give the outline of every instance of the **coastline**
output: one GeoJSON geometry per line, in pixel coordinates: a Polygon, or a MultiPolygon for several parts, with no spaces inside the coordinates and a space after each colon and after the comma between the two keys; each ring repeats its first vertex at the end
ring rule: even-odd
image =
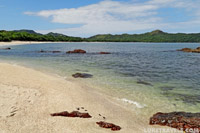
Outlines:
{"type": "Polygon", "coordinates": [[[0,46],[6,46],[19,45],[32,44],[37,44],[50,43],[60,43],[58,42],[50,42],[46,41],[48,42],[34,41],[13,41],[9,42],[0,42],[0,46]]]}
{"type": "Polygon", "coordinates": [[[161,128],[158,126],[149,126],[148,123],[149,117],[145,121],[135,112],[130,110],[124,106],[118,103],[117,100],[111,97],[104,94],[100,93],[93,88],[77,82],[65,80],[64,78],[42,73],[38,71],[20,66],[4,63],[0,63],[0,86],[1,88],[0,93],[1,97],[0,102],[1,109],[0,114],[0,132],[61,132],[104,132],[110,132],[110,130],[101,128],[96,124],[96,122],[105,120],[97,114],[100,114],[106,117],[105,121],[108,122],[114,123],[121,126],[123,128],[118,132],[131,133],[144,132],[144,128],[161,128]],[[76,110],[77,107],[84,107],[87,111],[92,117],[91,119],[52,117],[49,115],[52,113],[64,111],[68,111],[70,112],[76,110]]]}
{"type": "MultiPolygon", "coordinates": [[[[76,42],[56,42],[42,41],[13,41],[9,42],[0,42],[0,46],[8,46],[21,45],[34,44],[38,44],[53,43],[78,43],[76,42]]],[[[169,42],[87,42],[81,41],[83,42],[77,42],[80,43],[164,43],[162,44],[167,43],[171,43],[169,42]]],[[[198,42],[171,42],[174,43],[185,43],[183,44],[192,43],[200,43],[198,42]]]]}

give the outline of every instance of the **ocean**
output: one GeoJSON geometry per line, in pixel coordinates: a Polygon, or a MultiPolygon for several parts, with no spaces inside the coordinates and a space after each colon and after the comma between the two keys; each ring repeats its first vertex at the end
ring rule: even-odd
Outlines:
{"type": "Polygon", "coordinates": [[[10,46],[12,50],[0,50],[0,61],[32,68],[43,72],[55,74],[69,80],[73,78],[71,75],[75,73],[85,73],[92,74],[93,78],[79,79],[74,79],[75,81],[83,83],[98,90],[100,92],[109,95],[121,103],[137,113],[147,117],[155,113],[160,112],[182,111],[193,112],[199,111],[200,105],[200,53],[188,53],[177,51],[175,50],[187,47],[192,48],[200,47],[200,43],[117,43],[113,42],[91,43],[81,43],[77,42],[75,43],[55,43],[33,44],[10,46]],[[67,54],[66,51],[73,50],[76,49],[82,49],[88,52],[85,54],[67,54]],[[59,53],[40,53],[39,50],[52,51],[62,51],[59,53]],[[102,55],[97,53],[102,51],[107,52],[111,52],[111,54],[102,55]]]}

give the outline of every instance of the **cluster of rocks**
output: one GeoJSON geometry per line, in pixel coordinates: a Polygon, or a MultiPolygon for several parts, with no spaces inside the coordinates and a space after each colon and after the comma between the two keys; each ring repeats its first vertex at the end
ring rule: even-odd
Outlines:
{"type": "MultiPolygon", "coordinates": [[[[65,111],[57,113],[49,114],[54,117],[55,116],[71,117],[88,118],[92,118],[92,116],[88,113],[82,113],[78,111],[72,111],[70,114],[68,111],[65,111]]],[[[116,131],[121,130],[121,127],[112,123],[105,122],[103,121],[99,121],[101,122],[96,122],[96,125],[97,123],[100,127],[104,128],[108,128],[112,130],[112,131],[116,131]]],[[[84,107],[80,107],[82,108],[77,108],[77,110],[84,109],[84,107]]],[[[99,115],[101,116],[100,113],[99,115]]],[[[87,111],[86,109],[85,111],[87,111]]]]}
{"type": "MultiPolygon", "coordinates": [[[[80,49],[74,49],[76,50],[65,52],[68,53],[72,53],[75,54],[73,53],[79,54],[83,54],[88,53],[84,50],[80,49]]],[[[100,52],[97,54],[112,54],[109,52],[100,52]]]]}
{"type": "Polygon", "coordinates": [[[200,113],[193,113],[179,112],[163,113],[159,112],[155,114],[150,119],[150,125],[156,125],[167,126],[181,130],[186,131],[186,132],[190,130],[196,131],[196,130],[200,131],[200,113]]]}
{"type": "MultiPolygon", "coordinates": [[[[80,49],[76,49],[72,51],[68,51],[65,53],[70,54],[83,54],[88,53],[84,50],[80,49]]],[[[61,53],[61,51],[56,51],[58,50],[54,51],[48,51],[40,49],[42,50],[38,51],[40,53],[61,53]]],[[[109,52],[98,52],[100,53],[96,53],[99,54],[112,54],[109,52]]],[[[4,50],[8,50],[10,48],[4,48],[4,50]]]]}
{"type": "Polygon", "coordinates": [[[196,53],[200,53],[200,47],[195,48],[197,49],[186,48],[180,49],[176,51],[190,52],[196,53]]]}

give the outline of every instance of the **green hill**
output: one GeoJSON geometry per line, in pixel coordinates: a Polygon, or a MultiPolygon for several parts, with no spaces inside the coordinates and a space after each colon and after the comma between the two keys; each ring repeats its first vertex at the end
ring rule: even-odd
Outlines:
{"type": "Polygon", "coordinates": [[[11,31],[7,31],[4,30],[0,31],[0,41],[11,41],[15,40],[20,41],[51,41],[53,42],[58,41],[75,42],[83,41],[83,39],[79,37],[73,37],[60,34],[56,33],[50,33],[45,35],[34,32],[36,31],[29,30],[25,30],[11,31]]]}
{"type": "Polygon", "coordinates": [[[173,34],[171,33],[167,33],[160,30],[156,30],[151,32],[149,32],[142,34],[124,34],[118,35],[106,34],[96,35],[88,38],[74,37],[69,36],[57,33],[53,33],[51,32],[47,34],[43,34],[45,35],[36,32],[32,30],[21,30],[9,31],[1,30],[0,33],[0,41],[10,41],[14,40],[23,41],[51,41],[55,42],[59,41],[68,42],[80,42],[84,41],[89,42],[200,42],[200,33],[190,33],[192,34],[180,33],[173,34]]]}
{"type": "Polygon", "coordinates": [[[182,33],[172,34],[164,32],[159,30],[156,30],[154,31],[142,34],[128,34],[116,35],[106,34],[93,36],[87,39],[90,41],[107,42],[200,42],[200,33],[192,34],[188,34],[182,33]]]}

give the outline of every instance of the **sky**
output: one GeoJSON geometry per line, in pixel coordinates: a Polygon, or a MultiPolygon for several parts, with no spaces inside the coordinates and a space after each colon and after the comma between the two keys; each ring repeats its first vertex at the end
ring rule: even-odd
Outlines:
{"type": "Polygon", "coordinates": [[[200,0],[0,0],[0,30],[10,30],[29,29],[34,30],[37,32],[45,34],[49,32],[55,32],[60,33],[71,36],[89,37],[98,34],[120,34],[127,33],[131,34],[149,32],[153,30],[159,29],[165,32],[176,33],[200,33],[200,0]]]}

